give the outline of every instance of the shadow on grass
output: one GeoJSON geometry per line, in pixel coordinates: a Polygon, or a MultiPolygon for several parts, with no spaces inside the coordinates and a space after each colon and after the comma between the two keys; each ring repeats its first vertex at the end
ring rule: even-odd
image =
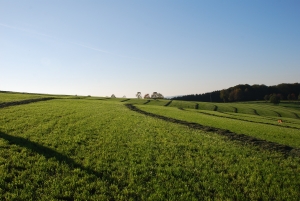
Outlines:
{"type": "Polygon", "coordinates": [[[64,163],[68,165],[71,169],[74,168],[80,168],[80,169],[85,171],[89,174],[92,174],[101,179],[104,176],[103,173],[98,172],[91,169],[83,166],[67,156],[56,151],[52,149],[41,145],[24,138],[15,136],[9,135],[0,131],[0,138],[6,140],[11,144],[15,144],[15,145],[29,149],[36,153],[44,156],[48,159],[49,158],[54,158],[61,163],[64,163]]]}

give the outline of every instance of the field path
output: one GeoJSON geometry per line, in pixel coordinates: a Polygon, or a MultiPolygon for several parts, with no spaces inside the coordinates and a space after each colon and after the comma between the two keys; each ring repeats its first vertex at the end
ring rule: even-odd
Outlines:
{"type": "Polygon", "coordinates": [[[200,124],[171,118],[151,113],[142,110],[138,108],[131,104],[125,104],[126,107],[131,110],[139,113],[159,119],[170,122],[187,126],[190,128],[202,130],[208,132],[212,132],[227,137],[229,140],[242,142],[243,143],[257,146],[263,149],[280,152],[281,153],[287,156],[289,155],[292,156],[300,157],[300,149],[285,145],[260,139],[243,134],[239,134],[232,132],[228,130],[210,127],[208,126],[204,126],[200,124]]]}

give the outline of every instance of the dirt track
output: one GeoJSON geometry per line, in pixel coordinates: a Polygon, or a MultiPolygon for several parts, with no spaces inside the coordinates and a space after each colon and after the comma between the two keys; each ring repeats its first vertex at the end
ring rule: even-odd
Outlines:
{"type": "Polygon", "coordinates": [[[6,107],[19,105],[32,103],[41,101],[45,101],[54,99],[56,99],[52,97],[49,97],[45,98],[32,99],[24,100],[16,101],[8,102],[0,103],[0,108],[2,108],[6,107]]]}
{"type": "Polygon", "coordinates": [[[147,112],[139,109],[133,105],[131,104],[125,104],[125,106],[131,110],[145,115],[164,120],[170,122],[187,126],[190,128],[202,130],[208,132],[212,132],[226,137],[230,140],[234,141],[238,141],[242,143],[243,144],[253,145],[261,148],[267,150],[276,151],[281,153],[286,156],[291,156],[300,157],[300,149],[276,143],[260,139],[250,136],[243,134],[239,134],[232,132],[228,130],[210,127],[201,125],[201,124],[190,122],[180,120],[167,117],[147,112]]]}

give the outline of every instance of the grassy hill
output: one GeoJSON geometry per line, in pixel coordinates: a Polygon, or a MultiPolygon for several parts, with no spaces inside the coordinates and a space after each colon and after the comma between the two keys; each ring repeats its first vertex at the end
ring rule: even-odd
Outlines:
{"type": "Polygon", "coordinates": [[[237,103],[223,104],[161,100],[127,99],[96,97],[58,96],[45,95],[0,93],[0,200],[210,200],[297,200],[300,196],[299,188],[300,184],[300,158],[298,153],[300,146],[300,111],[297,104],[282,103],[278,106],[262,103],[237,103]],[[19,105],[6,106],[2,103],[41,98],[54,97],[55,99],[19,105]],[[256,140],[241,142],[221,135],[222,132],[238,136],[242,135],[256,140]],[[135,105],[138,109],[155,115],[150,116],[128,109],[125,104],[135,105]],[[179,121],[167,121],[157,115],[179,121]],[[283,119],[283,124],[278,124],[277,118],[283,119]],[[189,122],[191,126],[186,125],[177,122],[189,122]],[[204,129],[196,129],[201,125],[204,129]]]}

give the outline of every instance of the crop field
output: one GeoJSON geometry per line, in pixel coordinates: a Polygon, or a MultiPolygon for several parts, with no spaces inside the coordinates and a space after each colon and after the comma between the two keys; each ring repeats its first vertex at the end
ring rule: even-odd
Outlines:
{"type": "Polygon", "coordinates": [[[195,109],[196,102],[180,101],[173,101],[169,104],[169,107],[186,108],[195,109]]]}
{"type": "Polygon", "coordinates": [[[191,122],[198,123],[202,125],[218,128],[225,129],[232,131],[236,133],[240,133],[256,137],[262,139],[294,147],[300,148],[300,130],[298,126],[300,122],[298,119],[298,125],[294,123],[289,124],[292,128],[279,125],[276,120],[274,125],[266,124],[265,120],[260,123],[256,122],[256,115],[251,118],[248,117],[248,121],[241,121],[240,117],[232,118],[227,118],[221,113],[215,113],[212,115],[206,111],[201,112],[201,110],[180,110],[169,107],[163,107],[137,106],[142,110],[164,116],[186,121],[191,122]],[[263,127],[261,123],[265,123],[263,127]]]}
{"type": "Polygon", "coordinates": [[[204,110],[207,110],[223,112],[237,113],[254,115],[265,116],[287,117],[290,118],[300,118],[300,105],[294,104],[292,107],[291,104],[284,104],[283,102],[282,106],[276,106],[268,104],[263,102],[255,104],[251,103],[216,103],[200,102],[176,101],[172,101],[172,102],[169,106],[171,107],[184,108],[204,110]],[[198,108],[194,108],[196,104],[198,104],[198,108]]]}
{"type": "Polygon", "coordinates": [[[259,123],[263,125],[264,124],[272,125],[280,127],[295,128],[300,129],[299,120],[295,119],[287,118],[281,118],[281,120],[285,123],[283,124],[278,124],[277,119],[278,121],[278,117],[260,116],[244,114],[238,113],[240,114],[234,113],[224,113],[212,111],[202,110],[200,111],[190,110],[188,111],[192,111],[209,115],[226,118],[239,120],[243,121],[259,123]]]}
{"type": "Polygon", "coordinates": [[[0,92],[0,103],[6,102],[17,101],[29,99],[33,99],[38,98],[49,97],[46,95],[30,94],[10,93],[12,92],[0,92]]]}
{"type": "MultiPolygon", "coordinates": [[[[300,147],[299,119],[295,117],[284,117],[281,125],[271,122],[278,117],[265,113],[264,115],[231,113],[225,108],[241,107],[233,104],[229,106],[214,104],[225,110],[221,112],[201,109],[201,102],[198,109],[194,109],[195,102],[176,104],[177,101],[161,100],[150,100],[102,98],[57,97],[56,99],[0,108],[0,200],[298,200],[300,196],[300,157],[284,154],[275,150],[269,150],[262,147],[232,141],[215,132],[196,129],[139,113],[128,108],[125,104],[134,104],[142,110],[172,118],[228,130],[296,148],[300,147]]],[[[6,94],[0,94],[2,102],[30,99],[21,93],[18,98],[2,98],[6,94]]],[[[260,107],[259,104],[252,104],[251,108],[260,107]]],[[[291,112],[298,112],[290,108],[286,108],[291,112]]]]}
{"type": "MultiPolygon", "coordinates": [[[[219,112],[221,113],[213,113],[216,114],[220,115],[224,114],[228,115],[234,118],[243,119],[253,121],[260,123],[262,123],[266,121],[267,123],[275,125],[288,127],[290,126],[300,128],[299,121],[299,119],[293,118],[282,117],[270,116],[259,116],[255,115],[255,116],[247,114],[237,113],[231,113],[227,112],[223,113],[219,112]],[[279,119],[283,120],[284,124],[278,124],[277,120],[279,119]]],[[[209,113],[212,111],[201,111],[204,112],[209,113]]]]}

